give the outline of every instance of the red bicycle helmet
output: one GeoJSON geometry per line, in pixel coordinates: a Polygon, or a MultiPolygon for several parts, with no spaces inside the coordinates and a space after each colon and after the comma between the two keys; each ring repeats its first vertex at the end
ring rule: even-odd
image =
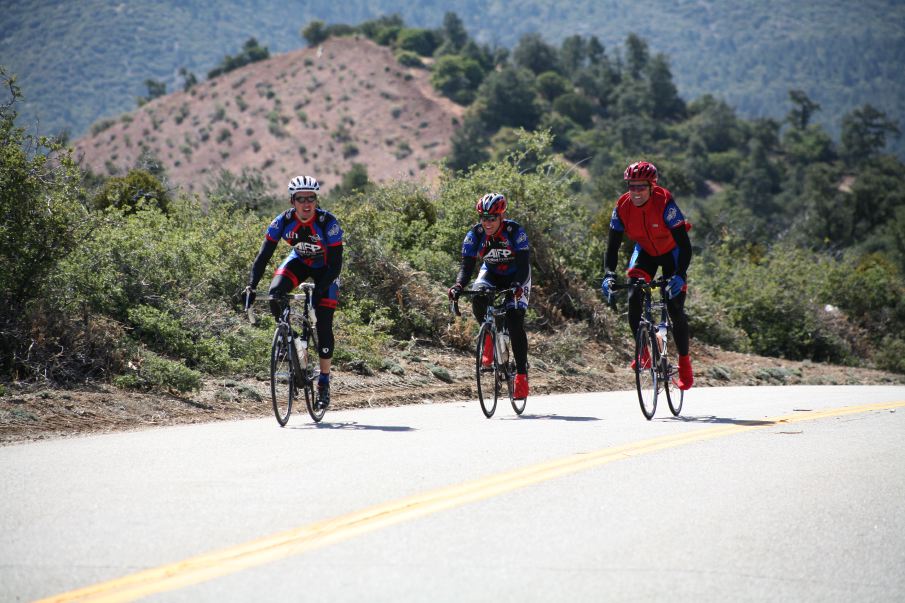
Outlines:
{"type": "Polygon", "coordinates": [[[506,197],[499,193],[488,193],[479,199],[476,204],[476,209],[479,214],[486,214],[497,215],[502,214],[506,211],[507,205],[506,197]]]}
{"type": "Polygon", "coordinates": [[[658,174],[657,168],[652,163],[644,161],[640,161],[632,164],[627,167],[624,173],[624,181],[635,180],[645,180],[653,184],[657,184],[658,174]]]}

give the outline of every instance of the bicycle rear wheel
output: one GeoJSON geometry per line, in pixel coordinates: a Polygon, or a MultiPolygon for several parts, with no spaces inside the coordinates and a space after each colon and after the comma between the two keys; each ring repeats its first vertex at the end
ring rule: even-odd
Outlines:
{"type": "Polygon", "coordinates": [[[651,330],[643,323],[638,330],[636,340],[635,365],[636,384],[641,410],[647,420],[651,420],[655,413],[659,388],[657,368],[654,364],[654,359],[657,355],[652,344],[651,330]]]}
{"type": "Polygon", "coordinates": [[[272,405],[275,416],[280,426],[285,426],[288,422],[296,392],[294,369],[287,325],[280,325],[275,329],[271,352],[270,377],[272,405]]]}
{"type": "Polygon", "coordinates": [[[500,389],[500,375],[496,361],[492,362],[488,367],[483,366],[482,361],[485,345],[491,345],[491,358],[494,344],[494,337],[488,325],[482,325],[478,337],[478,342],[476,348],[476,378],[479,401],[484,414],[488,419],[494,414],[500,389]]]}
{"type": "Polygon", "coordinates": [[[521,415],[525,410],[527,399],[516,399],[514,396],[515,390],[514,381],[516,372],[516,368],[511,349],[510,341],[506,337],[502,350],[503,357],[498,360],[501,370],[501,380],[505,383],[511,405],[517,415],[521,415]]]}
{"type": "Polygon", "coordinates": [[[309,415],[315,423],[319,423],[325,415],[326,408],[320,406],[317,399],[314,384],[319,374],[319,361],[317,331],[311,325],[305,324],[301,335],[307,342],[307,353],[305,358],[300,360],[303,373],[304,391],[306,406],[309,415]]]}
{"type": "Polygon", "coordinates": [[[664,382],[664,389],[669,407],[672,414],[677,417],[680,415],[684,399],[684,391],[677,387],[675,380],[677,373],[677,369],[670,363],[664,373],[668,376],[664,382]]]}

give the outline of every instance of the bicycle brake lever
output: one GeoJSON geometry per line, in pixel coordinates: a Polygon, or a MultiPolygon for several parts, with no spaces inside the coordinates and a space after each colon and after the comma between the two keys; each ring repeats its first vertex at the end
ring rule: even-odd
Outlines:
{"type": "Polygon", "coordinates": [[[248,320],[251,325],[256,325],[256,317],[253,310],[252,305],[248,296],[247,292],[250,291],[250,288],[246,288],[246,292],[245,307],[244,309],[248,320]]]}

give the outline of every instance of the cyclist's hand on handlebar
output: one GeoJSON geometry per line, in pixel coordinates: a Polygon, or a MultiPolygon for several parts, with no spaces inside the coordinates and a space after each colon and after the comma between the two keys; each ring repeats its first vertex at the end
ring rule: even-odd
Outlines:
{"type": "Polygon", "coordinates": [[[451,301],[457,301],[464,287],[459,283],[457,283],[450,287],[448,291],[448,296],[451,301]]]}
{"type": "Polygon", "coordinates": [[[667,290],[669,299],[672,299],[676,297],[681,294],[686,283],[682,277],[678,275],[673,275],[669,280],[667,286],[667,290]]]}
{"type": "Polygon", "coordinates": [[[615,274],[611,272],[607,272],[601,283],[601,291],[608,304],[612,304],[614,296],[614,292],[613,288],[615,285],[615,274]]]}
{"type": "Polygon", "coordinates": [[[524,291],[521,283],[517,282],[510,283],[510,288],[514,289],[513,294],[513,298],[516,299],[520,298],[523,295],[524,291]]]}

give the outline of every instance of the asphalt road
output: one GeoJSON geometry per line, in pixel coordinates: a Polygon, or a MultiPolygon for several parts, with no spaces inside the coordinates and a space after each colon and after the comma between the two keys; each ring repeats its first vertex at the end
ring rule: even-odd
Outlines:
{"type": "Polygon", "coordinates": [[[903,601],[905,590],[905,387],[818,387],[697,388],[688,393],[682,419],[672,418],[664,404],[651,423],[643,419],[633,392],[532,397],[521,419],[505,404],[490,421],[484,418],[476,401],[329,412],[319,427],[299,413],[281,430],[273,419],[174,427],[0,447],[0,601],[22,601],[55,596],[55,600],[256,601],[473,601],[728,600],[903,601]]]}

